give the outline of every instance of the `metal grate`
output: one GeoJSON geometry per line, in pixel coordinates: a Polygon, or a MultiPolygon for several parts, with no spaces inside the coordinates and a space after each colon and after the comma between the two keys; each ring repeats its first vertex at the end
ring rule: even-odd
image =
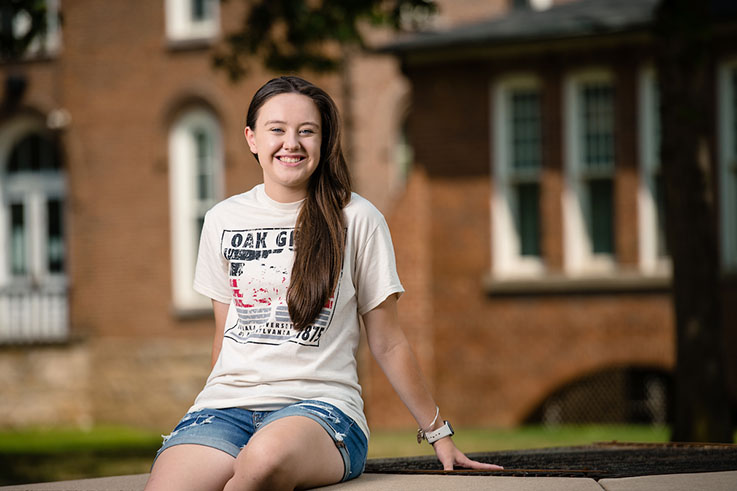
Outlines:
{"type": "Polygon", "coordinates": [[[737,445],[725,444],[642,444],[609,442],[579,447],[565,447],[518,451],[480,453],[468,454],[471,459],[504,466],[504,471],[478,471],[462,469],[451,471],[444,471],[434,456],[391,459],[372,459],[367,462],[365,473],[415,474],[489,475],[527,477],[585,477],[593,479],[631,477],[662,474],[710,472],[737,470],[737,445]]]}

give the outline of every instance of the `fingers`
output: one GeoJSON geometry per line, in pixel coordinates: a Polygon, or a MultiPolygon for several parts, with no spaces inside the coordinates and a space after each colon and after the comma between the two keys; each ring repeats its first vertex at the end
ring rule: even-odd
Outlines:
{"type": "Polygon", "coordinates": [[[464,455],[462,459],[458,459],[457,464],[462,467],[477,470],[503,470],[503,467],[498,465],[479,462],[468,458],[464,455]]]}
{"type": "Polygon", "coordinates": [[[469,465],[463,465],[463,467],[470,468],[477,470],[501,470],[505,469],[502,466],[493,464],[483,463],[475,461],[469,461],[469,465]]]}

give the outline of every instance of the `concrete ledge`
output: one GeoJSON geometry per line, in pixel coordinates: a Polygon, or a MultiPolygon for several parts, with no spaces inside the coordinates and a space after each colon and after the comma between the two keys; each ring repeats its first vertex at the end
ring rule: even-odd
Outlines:
{"type": "Polygon", "coordinates": [[[606,491],[689,491],[698,490],[721,491],[737,491],[737,471],[726,471],[725,472],[682,474],[648,476],[612,479],[601,479],[598,484],[606,491]]]}
{"type": "Polygon", "coordinates": [[[357,479],[341,484],[318,488],[322,490],[349,491],[422,491],[449,490],[479,491],[492,489],[496,491],[600,491],[603,489],[591,478],[521,477],[478,476],[422,475],[370,474],[364,474],[357,479]]]}
{"type": "Polygon", "coordinates": [[[80,480],[74,480],[57,482],[8,486],[4,487],[0,487],[0,490],[7,491],[23,491],[27,490],[32,491],[142,491],[150,474],[132,475],[80,480]]]}
{"type": "MultiPolygon", "coordinates": [[[[350,482],[320,488],[321,490],[352,491],[425,491],[462,489],[472,491],[493,489],[497,491],[691,491],[695,490],[730,491],[737,489],[737,471],[647,476],[630,478],[603,479],[598,482],[589,478],[527,477],[427,475],[366,474],[350,482]]],[[[140,474],[105,478],[0,487],[1,491],[142,491],[149,474],[140,474]]]]}

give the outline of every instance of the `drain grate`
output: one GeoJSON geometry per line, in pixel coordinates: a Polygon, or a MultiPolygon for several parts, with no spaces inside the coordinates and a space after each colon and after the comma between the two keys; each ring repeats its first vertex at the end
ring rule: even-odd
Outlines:
{"type": "Polygon", "coordinates": [[[367,462],[366,473],[416,474],[488,475],[526,477],[585,477],[594,479],[630,477],[649,475],[724,471],[737,470],[737,445],[723,444],[701,444],[679,443],[651,444],[607,442],[587,446],[563,447],[517,451],[507,451],[469,454],[470,458],[483,462],[494,463],[504,466],[504,471],[478,471],[462,469],[444,471],[434,456],[426,456],[410,458],[372,459],[367,462]]]}

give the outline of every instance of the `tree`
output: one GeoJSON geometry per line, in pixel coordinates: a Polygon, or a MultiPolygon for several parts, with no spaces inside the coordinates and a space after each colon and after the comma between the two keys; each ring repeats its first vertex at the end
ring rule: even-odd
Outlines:
{"type": "Polygon", "coordinates": [[[306,69],[320,72],[338,70],[344,62],[345,49],[356,46],[364,47],[364,37],[361,31],[362,22],[378,26],[389,26],[395,29],[414,28],[435,11],[436,6],[433,0],[355,0],[347,1],[325,0],[320,1],[304,0],[257,0],[246,2],[251,6],[247,10],[239,30],[227,36],[227,49],[216,53],[214,60],[216,67],[226,70],[232,80],[237,80],[245,74],[249,56],[256,55],[267,68],[277,72],[290,72],[306,69]]]}
{"type": "Polygon", "coordinates": [[[673,265],[673,303],[675,311],[677,348],[675,380],[675,412],[672,439],[678,441],[731,442],[733,438],[724,370],[725,359],[719,290],[719,259],[714,156],[709,142],[714,118],[710,96],[713,92],[713,16],[717,2],[705,2],[701,0],[662,0],[656,12],[655,26],[660,94],[661,152],[666,198],[666,232],[673,265]]]}
{"type": "Polygon", "coordinates": [[[215,67],[226,71],[233,82],[246,75],[249,57],[256,56],[266,68],[278,73],[294,72],[306,69],[318,72],[340,71],[343,103],[344,151],[349,161],[352,149],[352,111],[350,106],[352,85],[349,70],[349,61],[354,50],[365,46],[362,28],[365,24],[377,26],[388,26],[396,30],[414,29],[423,24],[436,10],[435,0],[353,0],[349,1],[327,0],[246,0],[249,6],[243,19],[240,29],[226,36],[226,48],[217,52],[213,59],[215,67]]]}

